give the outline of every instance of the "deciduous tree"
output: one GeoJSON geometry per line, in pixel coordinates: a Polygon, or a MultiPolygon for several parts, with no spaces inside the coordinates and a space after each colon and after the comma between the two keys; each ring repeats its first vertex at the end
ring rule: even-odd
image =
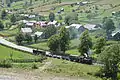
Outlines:
{"type": "Polygon", "coordinates": [[[118,71],[119,73],[119,69],[120,55],[120,44],[114,44],[110,46],[105,49],[100,55],[100,59],[101,61],[104,65],[102,69],[101,69],[104,74],[103,76],[108,77],[106,78],[111,78],[113,80],[118,80],[117,75],[118,71]]]}
{"type": "Polygon", "coordinates": [[[24,41],[24,36],[22,34],[18,34],[15,38],[16,42],[20,45],[22,44],[22,41],[24,41]]]}
{"type": "Polygon", "coordinates": [[[88,52],[90,49],[91,47],[92,49],[92,39],[90,38],[88,30],[87,30],[85,31],[84,31],[80,37],[80,44],[78,49],[82,56],[83,54],[84,56],[84,53],[88,54],[88,52]]]}
{"type": "Polygon", "coordinates": [[[115,28],[113,20],[109,18],[104,18],[103,23],[103,27],[106,31],[106,32],[108,39],[109,39],[112,32],[113,30],[114,32],[115,28]]]}
{"type": "Polygon", "coordinates": [[[51,12],[49,15],[49,18],[52,23],[55,19],[55,14],[51,12]]]}
{"type": "Polygon", "coordinates": [[[65,52],[69,47],[70,39],[69,35],[69,31],[64,27],[61,27],[59,35],[60,37],[60,44],[61,52],[62,50],[64,54],[65,52]]]}
{"type": "Polygon", "coordinates": [[[52,36],[48,39],[48,43],[47,43],[49,48],[50,48],[51,51],[56,52],[57,52],[57,51],[59,48],[60,43],[58,42],[60,42],[59,39],[60,41],[59,36],[60,35],[56,34],[52,36]]]}
{"type": "Polygon", "coordinates": [[[106,44],[106,42],[105,38],[101,37],[99,38],[98,38],[96,42],[94,48],[95,46],[95,53],[99,54],[99,52],[100,54],[106,44]]]}

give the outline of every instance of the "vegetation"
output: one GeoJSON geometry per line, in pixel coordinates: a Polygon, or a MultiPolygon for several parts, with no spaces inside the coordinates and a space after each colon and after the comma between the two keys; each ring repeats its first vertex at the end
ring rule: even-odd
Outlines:
{"type": "Polygon", "coordinates": [[[0,30],[3,30],[4,28],[4,26],[1,20],[0,23],[0,30]]]}
{"type": "Polygon", "coordinates": [[[118,80],[118,75],[117,75],[119,71],[119,61],[120,63],[119,59],[120,61],[119,55],[120,57],[120,45],[118,44],[114,44],[110,46],[105,49],[100,55],[100,59],[103,63],[104,65],[102,69],[101,70],[102,73],[105,73],[101,75],[103,76],[102,77],[112,78],[110,79],[114,80],[118,80]]]}
{"type": "Polygon", "coordinates": [[[115,28],[113,20],[109,18],[105,18],[103,21],[104,28],[106,31],[108,39],[110,38],[110,34],[112,33],[113,30],[114,32],[115,28]]]}
{"type": "Polygon", "coordinates": [[[18,34],[15,38],[17,43],[20,45],[21,45],[23,40],[24,40],[24,36],[22,34],[18,34]]]}
{"type": "Polygon", "coordinates": [[[52,65],[48,68],[43,71],[50,73],[51,74],[59,75],[74,76],[75,77],[76,76],[84,79],[97,80],[102,80],[99,78],[95,78],[97,77],[93,76],[98,70],[99,72],[100,67],[99,66],[89,65],[81,64],[67,61],[55,59],[48,59],[48,61],[52,60],[52,65]]]}
{"type": "Polygon", "coordinates": [[[96,54],[100,54],[104,48],[105,44],[106,46],[106,42],[105,38],[101,37],[99,38],[98,38],[94,47],[95,48],[95,52],[96,54]]]}
{"type": "Polygon", "coordinates": [[[49,15],[49,18],[52,23],[55,19],[55,14],[51,12],[49,15]]]}
{"type": "Polygon", "coordinates": [[[57,33],[57,30],[55,26],[53,25],[48,26],[50,27],[45,28],[44,32],[43,33],[45,39],[47,39],[51,37],[53,35],[57,33]]]}
{"type": "Polygon", "coordinates": [[[69,32],[68,31],[65,27],[61,27],[59,35],[60,37],[60,46],[61,52],[62,50],[64,54],[65,52],[69,47],[70,40],[69,36],[69,32]]]}
{"type": "Polygon", "coordinates": [[[59,50],[60,46],[60,42],[59,35],[57,34],[55,35],[53,35],[53,36],[49,38],[48,42],[48,46],[50,49],[50,51],[57,52],[61,50],[59,50]]]}
{"type": "Polygon", "coordinates": [[[12,59],[34,59],[39,57],[23,52],[19,51],[9,48],[5,47],[1,45],[0,46],[0,52],[1,50],[0,56],[0,60],[9,59],[11,59],[11,56],[10,56],[12,53],[12,59]]]}
{"type": "Polygon", "coordinates": [[[78,17],[77,13],[71,12],[73,13],[68,13],[65,17],[65,22],[68,26],[69,25],[73,23],[77,23],[78,21],[78,17]],[[71,17],[71,15],[72,15],[72,16],[71,17]]]}
{"type": "Polygon", "coordinates": [[[88,51],[89,51],[91,47],[92,49],[92,41],[87,30],[83,32],[80,38],[80,42],[79,49],[78,47],[80,54],[81,52],[81,55],[87,54],[88,56],[88,51]]]}

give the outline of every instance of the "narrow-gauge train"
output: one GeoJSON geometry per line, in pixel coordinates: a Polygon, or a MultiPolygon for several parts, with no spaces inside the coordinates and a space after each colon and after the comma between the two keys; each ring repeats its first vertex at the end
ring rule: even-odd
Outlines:
{"type": "Polygon", "coordinates": [[[33,54],[36,55],[43,55],[49,57],[51,57],[59,59],[68,60],[74,62],[86,64],[90,64],[91,65],[93,61],[94,60],[90,57],[79,56],[69,55],[62,55],[58,54],[60,55],[50,53],[50,52],[45,51],[41,51],[37,49],[35,50],[33,50],[33,54]]]}

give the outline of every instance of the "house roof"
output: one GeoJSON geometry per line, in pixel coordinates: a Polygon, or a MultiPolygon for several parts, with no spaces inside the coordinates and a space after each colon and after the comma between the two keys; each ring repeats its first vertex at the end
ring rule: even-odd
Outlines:
{"type": "Polygon", "coordinates": [[[84,25],[85,28],[89,30],[95,30],[99,28],[96,28],[96,25],[91,24],[88,24],[84,25]]]}
{"type": "Polygon", "coordinates": [[[22,20],[23,23],[28,23],[28,21],[26,20],[22,20]]]}
{"type": "Polygon", "coordinates": [[[28,22],[32,23],[36,23],[38,21],[33,20],[28,22]]]}
{"type": "Polygon", "coordinates": [[[70,28],[72,26],[65,26],[65,28],[70,28]]]}
{"type": "Polygon", "coordinates": [[[37,16],[33,15],[29,15],[28,17],[31,18],[35,18],[37,16]]]}
{"type": "Polygon", "coordinates": [[[32,29],[30,28],[21,28],[21,31],[24,33],[31,33],[32,31],[32,29]]]}
{"type": "Polygon", "coordinates": [[[52,21],[54,22],[49,22],[48,25],[54,24],[52,25],[54,25],[58,22],[56,21],[52,21]]]}
{"type": "Polygon", "coordinates": [[[114,36],[118,33],[120,33],[120,30],[117,31],[112,33],[111,35],[114,36]]]}
{"type": "Polygon", "coordinates": [[[29,26],[33,26],[34,24],[35,23],[27,22],[26,25],[29,26]]]}
{"type": "Polygon", "coordinates": [[[36,37],[40,37],[43,33],[44,32],[38,32],[38,31],[33,34],[38,36],[36,37]]]}
{"type": "Polygon", "coordinates": [[[74,27],[77,29],[78,29],[83,25],[79,24],[72,24],[69,26],[74,27]]]}

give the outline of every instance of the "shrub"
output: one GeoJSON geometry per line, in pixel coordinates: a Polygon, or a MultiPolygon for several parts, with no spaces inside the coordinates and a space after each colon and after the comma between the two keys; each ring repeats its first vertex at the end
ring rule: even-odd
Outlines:
{"type": "Polygon", "coordinates": [[[33,63],[32,68],[33,69],[38,69],[38,68],[37,64],[33,63]]]}
{"type": "Polygon", "coordinates": [[[10,60],[2,60],[4,61],[0,61],[0,67],[7,68],[13,67],[12,66],[12,64],[10,60]]]}

